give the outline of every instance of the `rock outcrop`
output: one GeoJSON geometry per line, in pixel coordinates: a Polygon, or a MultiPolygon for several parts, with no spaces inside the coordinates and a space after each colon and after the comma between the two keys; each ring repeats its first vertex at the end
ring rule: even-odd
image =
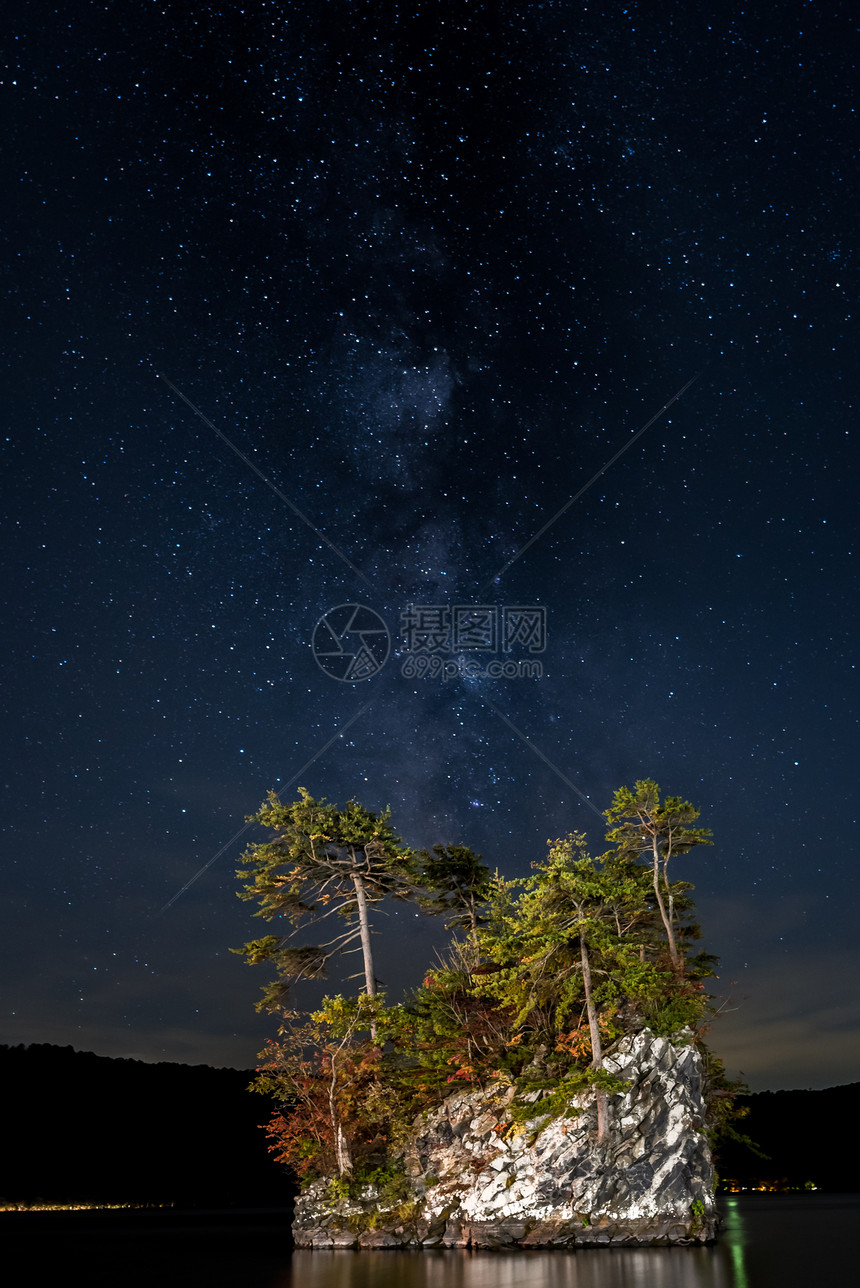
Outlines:
{"type": "Polygon", "coordinates": [[[683,1035],[673,1042],[645,1031],[625,1037],[605,1065],[628,1085],[609,1098],[610,1129],[603,1143],[596,1143],[596,1112],[591,1094],[571,1103],[579,1111],[572,1118],[541,1115],[538,1101],[533,1119],[515,1124],[507,1112],[514,1090],[501,1084],[485,1092],[457,1093],[417,1120],[401,1158],[408,1184],[406,1198],[385,1202],[378,1189],[367,1185],[356,1198],[328,1201],[324,1182],[317,1182],[297,1200],[293,1232],[298,1247],[557,1247],[693,1243],[711,1240],[716,1226],[713,1166],[703,1129],[704,1111],[700,1052],[683,1035]]]}

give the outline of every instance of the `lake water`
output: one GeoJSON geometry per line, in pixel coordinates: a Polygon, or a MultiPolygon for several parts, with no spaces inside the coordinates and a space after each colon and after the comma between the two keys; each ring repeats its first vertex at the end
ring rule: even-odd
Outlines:
{"type": "Polygon", "coordinates": [[[599,1249],[571,1252],[289,1252],[279,1214],[79,1213],[0,1215],[3,1262],[11,1284],[46,1283],[60,1275],[66,1284],[80,1279],[90,1288],[139,1288],[188,1288],[189,1283],[212,1288],[814,1288],[819,1284],[840,1286],[860,1283],[860,1195],[745,1195],[720,1199],[725,1223],[718,1242],[709,1248],[599,1249]]]}

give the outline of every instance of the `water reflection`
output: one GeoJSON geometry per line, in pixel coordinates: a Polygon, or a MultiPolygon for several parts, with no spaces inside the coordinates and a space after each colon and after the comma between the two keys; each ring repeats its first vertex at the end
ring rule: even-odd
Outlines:
{"type": "Polygon", "coordinates": [[[733,1275],[732,1288],[748,1288],[745,1258],[746,1231],[738,1199],[730,1198],[725,1201],[723,1217],[724,1224],[721,1233],[722,1242],[730,1257],[733,1275]]]}
{"type": "Polygon", "coordinates": [[[857,1283],[857,1232],[860,1228],[860,1195],[764,1195],[726,1197],[721,1203],[723,1224],[717,1244],[708,1248],[626,1249],[597,1249],[574,1252],[484,1252],[472,1254],[458,1251],[390,1252],[296,1252],[282,1278],[264,1288],[776,1288],[805,1288],[820,1282],[839,1285],[857,1283]]]}
{"type": "Polygon", "coordinates": [[[699,1248],[586,1249],[575,1252],[481,1252],[472,1254],[456,1251],[392,1252],[294,1252],[289,1283],[295,1288],[747,1288],[742,1241],[726,1241],[715,1247],[699,1248]]]}
{"type": "Polygon", "coordinates": [[[30,1266],[29,1273],[10,1279],[12,1285],[67,1283],[79,1279],[90,1288],[180,1288],[199,1283],[208,1288],[722,1288],[809,1288],[813,1284],[848,1285],[857,1283],[860,1195],[765,1195],[728,1197],[720,1202],[724,1220],[718,1243],[710,1248],[618,1249],[545,1252],[298,1252],[289,1254],[281,1214],[230,1214],[118,1216],[79,1219],[81,1214],[28,1214],[3,1228],[4,1265],[30,1266]]]}

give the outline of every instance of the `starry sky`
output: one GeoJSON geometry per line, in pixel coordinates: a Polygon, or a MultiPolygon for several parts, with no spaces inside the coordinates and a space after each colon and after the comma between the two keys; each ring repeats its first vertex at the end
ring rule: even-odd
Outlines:
{"type": "MultiPolygon", "coordinates": [[[[412,845],[465,842],[508,877],[527,875],[551,837],[584,829],[600,854],[605,810],[616,787],[646,776],[697,804],[717,843],[678,862],[676,875],[694,880],[706,947],[721,958],[712,1046],[754,1089],[832,1085],[860,1079],[857,835],[856,500],[858,487],[857,12],[851,4],[623,4],[254,0],[245,4],[20,2],[6,18],[3,67],[4,706],[2,1042],[58,1042],[108,1055],[250,1066],[274,1024],[253,1011],[263,977],[228,951],[263,930],[235,895],[246,820],[271,788],[391,809],[396,829],[412,845]]],[[[439,928],[401,904],[379,921],[378,968],[391,996],[418,979],[440,944],[439,928]]]]}

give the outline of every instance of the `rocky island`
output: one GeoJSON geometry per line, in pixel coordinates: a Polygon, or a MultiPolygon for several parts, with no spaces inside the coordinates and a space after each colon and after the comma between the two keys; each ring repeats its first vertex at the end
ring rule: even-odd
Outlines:
{"type": "Polygon", "coordinates": [[[287,917],[295,927],[334,904],[348,928],[325,945],[296,945],[294,932],[253,941],[242,949],[249,961],[273,960],[279,968],[260,1005],[281,1015],[278,1037],[264,1053],[257,1084],[283,1102],[268,1128],[273,1151],[302,1181],[292,1229],[296,1246],[309,1248],[558,1247],[702,1243],[714,1237],[716,1226],[711,1140],[730,1111],[734,1089],[701,1039],[711,1008],[702,980],[712,973],[713,958],[693,951],[698,934],[687,882],[669,880],[670,860],[710,841],[710,833],[694,826],[699,811],[646,780],[619,791],[606,815],[612,849],[596,860],[587,854],[582,833],[558,839],[530,878],[506,881],[463,845],[411,851],[394,835],[386,814],[375,816],[353,801],[342,810],[303,794],[289,807],[270,797],[257,820],[275,831],[275,840],[250,847],[242,875],[265,918],[287,917]],[[389,897],[415,899],[427,912],[445,915],[453,936],[448,955],[403,1002],[392,1004],[377,993],[370,951],[368,908],[389,897]],[[333,955],[352,942],[364,952],[365,989],[355,997],[333,996],[306,1017],[288,1007],[289,988],[296,977],[322,975],[333,955]]]}
{"type": "Polygon", "coordinates": [[[298,1198],[293,1228],[295,1246],[320,1248],[451,1247],[560,1247],[704,1242],[714,1237],[716,1220],[711,1152],[703,1131],[705,1112],[700,1054],[689,1041],[681,1044],[643,1032],[624,1039],[606,1066],[628,1083],[626,1090],[611,1099],[610,1130],[600,1146],[595,1144],[596,1111],[586,1108],[574,1119],[540,1116],[513,1125],[505,1114],[514,1092],[510,1086],[497,1086],[483,1093],[455,1093],[419,1122],[401,1157],[411,1190],[407,1198],[386,1206],[381,1187],[369,1183],[350,1197],[331,1201],[325,1181],[316,1181],[298,1198]]]}

